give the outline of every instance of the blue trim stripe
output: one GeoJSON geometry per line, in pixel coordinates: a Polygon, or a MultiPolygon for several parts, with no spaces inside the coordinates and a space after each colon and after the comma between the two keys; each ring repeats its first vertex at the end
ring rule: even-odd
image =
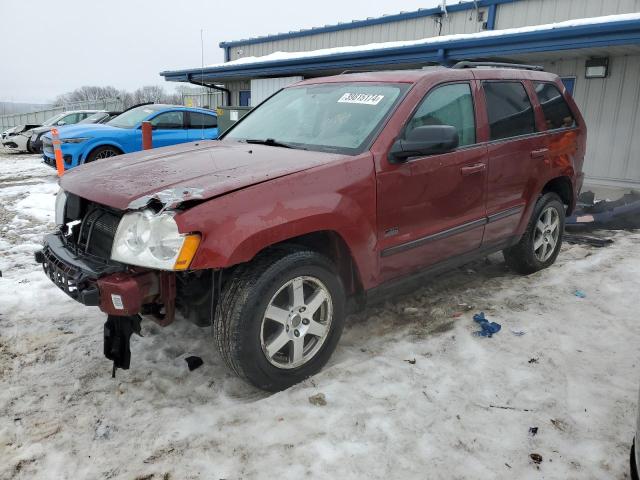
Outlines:
{"type": "MultiPolygon", "coordinates": [[[[224,41],[219,43],[220,48],[224,48],[268,42],[301,37],[323,33],[327,33],[357,28],[431,16],[442,15],[443,11],[440,6],[434,8],[422,9],[415,11],[389,15],[363,20],[356,20],[346,23],[334,25],[330,25],[303,30],[232,41],[224,41]]],[[[461,3],[450,5],[446,7],[448,13],[473,9],[476,9],[476,3],[479,8],[489,7],[494,9],[494,14],[493,18],[495,19],[495,9],[498,4],[512,3],[521,0],[477,0],[474,5],[474,1],[465,1],[461,3]]],[[[491,9],[489,13],[489,18],[491,18],[491,9]]]]}
{"type": "MultiPolygon", "coordinates": [[[[448,62],[459,60],[497,56],[505,56],[523,53],[568,50],[619,45],[640,44],[640,20],[623,20],[613,22],[507,34],[446,41],[400,47],[342,53],[312,57],[294,58],[258,63],[250,63],[204,68],[204,77],[207,81],[232,78],[251,78],[332,70],[343,70],[367,66],[412,64],[417,63],[442,63],[444,58],[448,62]]],[[[189,75],[202,74],[201,68],[185,70],[160,72],[168,81],[187,81],[189,75]]]]}

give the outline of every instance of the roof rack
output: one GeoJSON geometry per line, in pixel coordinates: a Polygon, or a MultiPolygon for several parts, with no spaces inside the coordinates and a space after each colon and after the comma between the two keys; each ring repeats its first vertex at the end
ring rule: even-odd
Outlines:
{"type": "Polygon", "coordinates": [[[499,62],[481,62],[465,61],[461,61],[450,67],[454,69],[476,68],[480,67],[503,68],[508,68],[529,70],[536,71],[544,71],[544,68],[541,66],[522,64],[509,63],[499,62]]]}

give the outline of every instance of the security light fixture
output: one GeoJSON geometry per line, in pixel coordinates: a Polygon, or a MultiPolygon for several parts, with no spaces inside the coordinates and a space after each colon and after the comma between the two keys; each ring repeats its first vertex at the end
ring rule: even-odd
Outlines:
{"type": "Polygon", "coordinates": [[[608,76],[609,57],[601,57],[599,58],[592,58],[587,60],[585,66],[585,78],[589,79],[594,78],[604,78],[608,76]]]}

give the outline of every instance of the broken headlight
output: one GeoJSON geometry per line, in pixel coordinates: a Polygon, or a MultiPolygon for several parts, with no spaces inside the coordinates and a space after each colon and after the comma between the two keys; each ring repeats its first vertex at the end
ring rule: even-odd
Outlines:
{"type": "Polygon", "coordinates": [[[180,234],[172,212],[164,212],[157,214],[150,210],[127,213],[122,218],[118,226],[112,247],[111,258],[122,263],[164,270],[183,270],[188,268],[199,244],[200,236],[196,234],[186,235],[180,234]]]}

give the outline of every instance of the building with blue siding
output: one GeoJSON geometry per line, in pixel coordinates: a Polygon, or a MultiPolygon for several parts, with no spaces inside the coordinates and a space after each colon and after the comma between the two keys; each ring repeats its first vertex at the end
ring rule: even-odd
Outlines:
{"type": "Polygon", "coordinates": [[[305,78],[339,74],[346,71],[417,68],[435,64],[450,65],[462,60],[493,60],[538,64],[559,75],[580,106],[589,128],[588,152],[585,167],[589,183],[601,185],[640,187],[640,0],[475,0],[426,9],[273,35],[221,42],[226,62],[208,67],[160,72],[166,80],[207,85],[224,92],[228,105],[255,105],[282,87],[305,78]]]}

